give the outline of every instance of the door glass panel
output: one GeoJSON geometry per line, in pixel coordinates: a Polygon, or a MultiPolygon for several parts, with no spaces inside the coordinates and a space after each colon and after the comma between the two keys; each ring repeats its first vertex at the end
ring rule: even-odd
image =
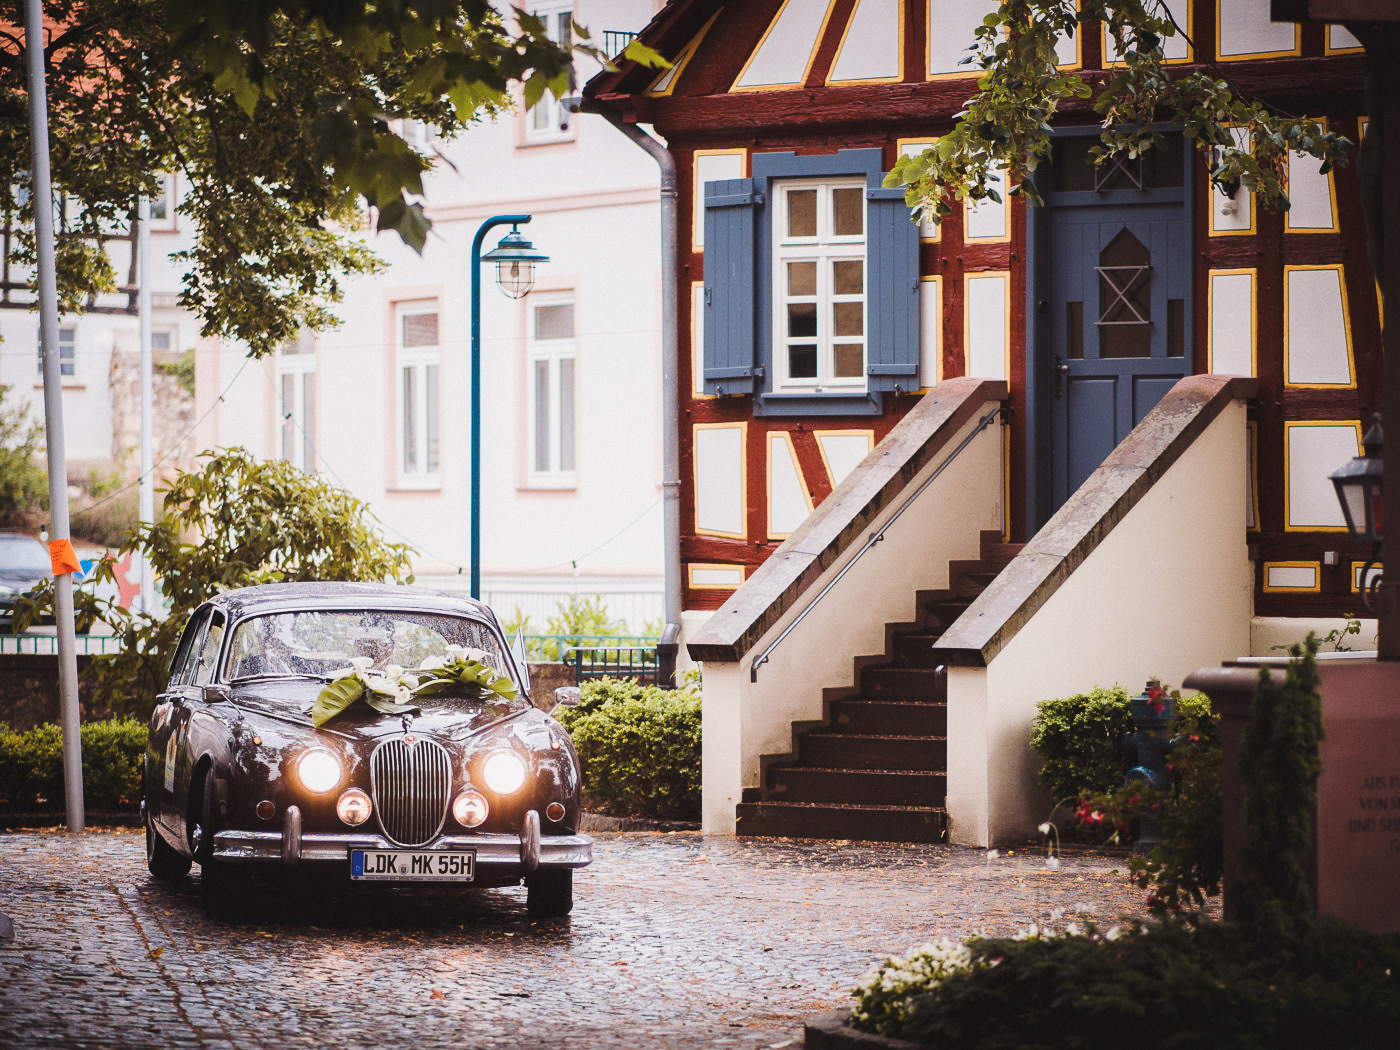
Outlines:
{"type": "Polygon", "coordinates": [[[863,192],[858,188],[835,188],[832,193],[833,229],[836,236],[861,236],[863,232],[863,192]]]}
{"type": "Polygon", "coordinates": [[[815,237],[817,233],[817,190],[794,190],[787,193],[788,237],[815,237]]]}
{"type": "Polygon", "coordinates": [[[858,336],[863,335],[863,302],[839,302],[834,304],[834,336],[858,336]]]}
{"type": "Polygon", "coordinates": [[[793,303],[788,305],[788,337],[793,338],[810,338],[817,336],[817,307],[815,303],[793,303]]]}
{"type": "Polygon", "coordinates": [[[856,260],[843,260],[833,262],[833,277],[834,293],[838,295],[858,295],[863,293],[863,262],[856,260]]]}
{"type": "Polygon", "coordinates": [[[1083,337],[1084,325],[1083,302],[1069,301],[1067,305],[1066,338],[1066,357],[1071,360],[1082,360],[1084,353],[1084,341],[1083,337]]]}
{"type": "Polygon", "coordinates": [[[789,374],[792,379],[809,379],[816,378],[817,368],[816,348],[815,344],[798,344],[789,347],[789,374]]]}
{"type": "Polygon", "coordinates": [[[1090,149],[1101,144],[1098,136],[1065,136],[1052,141],[1051,191],[1066,192],[1169,189],[1182,187],[1184,181],[1182,135],[1166,135],[1164,149],[1150,149],[1136,158],[1129,158],[1125,155],[1108,159],[1096,167],[1091,158],[1090,149]]]}
{"type": "Polygon", "coordinates": [[[792,262],[787,264],[788,282],[788,295],[793,296],[816,296],[816,279],[817,271],[815,262],[806,262],[792,262]]]}
{"type": "Polygon", "coordinates": [[[863,365],[863,344],[837,344],[834,348],[834,363],[833,374],[838,378],[857,378],[862,375],[863,365]]]}
{"type": "Polygon", "coordinates": [[[1149,251],[1126,227],[1101,251],[1097,268],[1100,316],[1096,323],[1099,334],[1099,357],[1114,359],[1151,356],[1151,259],[1149,251]]]}

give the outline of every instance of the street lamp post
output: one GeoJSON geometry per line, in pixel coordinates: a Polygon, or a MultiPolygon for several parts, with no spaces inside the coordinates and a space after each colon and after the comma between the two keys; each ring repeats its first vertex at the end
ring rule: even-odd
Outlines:
{"type": "Polygon", "coordinates": [[[533,288],[535,263],[548,261],[548,257],[534,250],[532,244],[519,233],[517,226],[531,222],[532,215],[494,215],[480,226],[473,240],[471,268],[471,326],[470,475],[470,593],[473,598],[481,598],[480,559],[480,492],[481,470],[480,447],[481,421],[481,288],[480,273],[482,260],[496,262],[498,287],[510,298],[521,298],[533,288]],[[482,253],[483,240],[490,229],[509,223],[512,228],[490,252],[482,253]]]}

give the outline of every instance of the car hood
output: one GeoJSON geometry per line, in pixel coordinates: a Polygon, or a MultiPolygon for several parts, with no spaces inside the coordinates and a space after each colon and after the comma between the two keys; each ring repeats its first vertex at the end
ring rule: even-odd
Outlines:
{"type": "Polygon", "coordinates": [[[32,588],[49,577],[26,570],[8,570],[0,568],[0,587],[5,591],[23,591],[32,588]]]}
{"type": "MultiPolygon", "coordinates": [[[[249,720],[268,719],[316,733],[339,737],[349,742],[381,739],[404,732],[404,716],[384,714],[358,701],[316,730],[307,711],[322,686],[320,682],[291,682],[281,680],[237,686],[231,690],[230,700],[249,720]]],[[[465,740],[491,727],[513,720],[532,708],[522,700],[505,702],[499,699],[434,698],[424,702],[418,711],[408,716],[413,731],[441,739],[465,740]]]]}

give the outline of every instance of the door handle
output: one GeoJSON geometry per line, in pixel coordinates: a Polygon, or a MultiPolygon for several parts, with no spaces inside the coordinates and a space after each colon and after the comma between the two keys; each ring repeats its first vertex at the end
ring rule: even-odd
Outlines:
{"type": "Polygon", "coordinates": [[[1057,354],[1054,359],[1053,369],[1054,375],[1053,395],[1055,399],[1060,399],[1063,395],[1063,384],[1070,371],[1069,365],[1057,354]]]}

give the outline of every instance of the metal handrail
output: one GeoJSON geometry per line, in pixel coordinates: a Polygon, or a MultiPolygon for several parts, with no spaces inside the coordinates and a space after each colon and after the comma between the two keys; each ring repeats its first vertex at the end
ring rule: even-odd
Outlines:
{"type": "Polygon", "coordinates": [[[898,508],[878,531],[872,534],[856,553],[782,632],[752,663],[750,673],[750,682],[756,682],[759,667],[769,660],[772,653],[874,545],[883,540],[887,531],[974,439],[996,419],[1004,419],[1009,413],[1009,406],[998,406],[979,420],[977,425],[948,455],[922,484],[900,504],[898,508]]]}

